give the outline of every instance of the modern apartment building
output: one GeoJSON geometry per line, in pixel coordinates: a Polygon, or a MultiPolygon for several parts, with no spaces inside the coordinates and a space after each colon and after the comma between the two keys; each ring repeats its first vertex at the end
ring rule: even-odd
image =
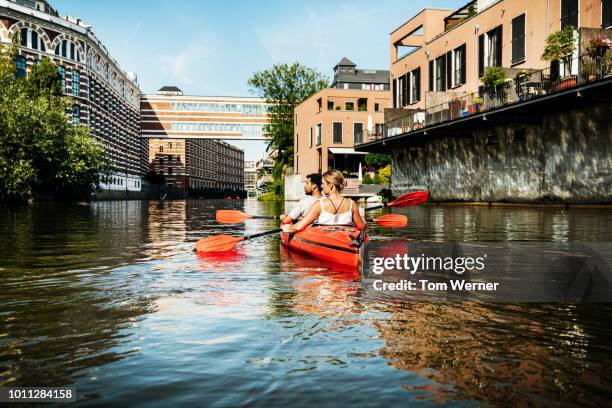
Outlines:
{"type": "Polygon", "coordinates": [[[65,95],[71,97],[73,104],[71,119],[75,125],[88,125],[93,135],[104,144],[107,157],[113,166],[113,173],[108,183],[102,184],[102,188],[108,190],[141,191],[141,177],[146,169],[145,148],[147,143],[140,138],[139,115],[140,92],[135,74],[124,72],[92,31],[92,27],[74,16],[61,17],[46,0],[0,0],[0,42],[9,46],[18,35],[21,43],[15,61],[18,76],[26,76],[33,66],[46,57],[58,66],[62,79],[62,87],[65,95]]]}
{"type": "Polygon", "coordinates": [[[477,0],[465,3],[457,10],[425,9],[391,32],[389,41],[393,107],[385,111],[385,131],[383,137],[355,146],[358,151],[389,153],[392,157],[391,187],[396,194],[426,188],[434,201],[527,202],[590,203],[609,203],[612,199],[610,192],[610,109],[609,96],[612,92],[612,0],[477,0]]]}
{"type": "MultiPolygon", "coordinates": [[[[482,92],[482,78],[488,67],[503,67],[509,79],[521,71],[532,72],[549,68],[551,64],[541,58],[548,35],[569,25],[579,28],[605,29],[612,26],[612,0],[475,0],[467,3],[457,10],[425,9],[390,33],[390,61],[393,97],[393,108],[403,108],[414,112],[409,129],[422,127],[436,117],[425,117],[425,109],[429,115],[436,106],[446,104],[450,100],[474,93],[482,92]]],[[[585,41],[581,41],[570,64],[558,68],[560,76],[579,75],[579,55],[584,52],[585,41]]],[[[467,111],[473,103],[467,99],[450,108],[458,115],[460,110],[467,111]]],[[[397,117],[397,113],[390,112],[387,122],[397,117]]],[[[391,125],[388,130],[392,131],[395,126],[391,125]]],[[[527,82],[534,81],[526,76],[527,82]]]]}
{"type": "Polygon", "coordinates": [[[324,172],[331,168],[346,171],[356,177],[360,166],[365,164],[364,157],[366,153],[354,151],[354,144],[383,135],[384,110],[391,105],[388,71],[376,71],[377,82],[370,76],[363,77],[359,72],[368,72],[368,70],[355,70],[355,65],[345,58],[335,67],[334,87],[321,90],[296,107],[294,114],[294,174],[301,174],[303,179],[307,174],[315,172],[324,172]],[[351,76],[353,82],[347,82],[346,76],[351,76]],[[382,76],[386,76],[386,82],[382,82],[382,76]],[[350,83],[350,87],[344,87],[346,83],[350,83]],[[346,68],[346,72],[341,71],[346,68]]]}
{"type": "Polygon", "coordinates": [[[174,86],[163,86],[156,95],[143,95],[141,101],[141,119],[142,135],[149,139],[149,162],[151,169],[164,176],[168,185],[201,192],[221,190],[241,191],[245,189],[244,182],[245,172],[243,151],[221,140],[265,140],[264,126],[268,123],[268,104],[261,98],[185,96],[181,90],[174,86]]]}

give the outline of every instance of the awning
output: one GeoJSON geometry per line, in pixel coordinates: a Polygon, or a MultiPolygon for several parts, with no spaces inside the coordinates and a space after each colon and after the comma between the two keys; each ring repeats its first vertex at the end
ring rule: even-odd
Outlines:
{"type": "Polygon", "coordinates": [[[354,148],[338,147],[336,148],[329,148],[329,152],[335,154],[359,155],[366,155],[369,153],[365,152],[355,151],[354,148]]]}

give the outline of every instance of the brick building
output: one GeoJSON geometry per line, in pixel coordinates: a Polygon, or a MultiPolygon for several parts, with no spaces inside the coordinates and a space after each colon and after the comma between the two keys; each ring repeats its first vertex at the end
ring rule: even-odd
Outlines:
{"type": "Polygon", "coordinates": [[[23,77],[44,57],[49,58],[59,69],[62,79],[62,87],[65,95],[71,97],[73,102],[72,118],[73,124],[89,126],[94,137],[103,143],[106,155],[112,166],[113,172],[108,183],[102,184],[102,188],[108,190],[141,191],[141,177],[146,169],[146,141],[140,138],[139,109],[140,92],[135,74],[123,71],[92,31],[92,27],[74,16],[61,17],[45,0],[0,0],[0,43],[10,46],[17,35],[20,39],[20,46],[15,61],[17,75],[23,77]]]}

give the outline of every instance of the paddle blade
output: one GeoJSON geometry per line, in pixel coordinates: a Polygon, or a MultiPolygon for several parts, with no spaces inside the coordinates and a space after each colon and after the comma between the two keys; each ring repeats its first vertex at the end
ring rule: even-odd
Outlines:
{"type": "Polygon", "coordinates": [[[196,252],[200,253],[215,252],[221,252],[230,250],[239,242],[243,241],[245,237],[237,237],[226,235],[217,235],[215,236],[207,237],[197,241],[196,246],[196,252]]]}
{"type": "Polygon", "coordinates": [[[217,210],[216,215],[216,220],[221,223],[230,224],[236,224],[244,222],[248,219],[252,218],[252,216],[243,212],[236,210],[217,210]]]}
{"type": "Polygon", "coordinates": [[[397,228],[401,228],[406,226],[408,220],[406,216],[397,214],[387,214],[389,215],[384,215],[378,218],[373,220],[376,223],[384,227],[397,228]]]}
{"type": "Polygon", "coordinates": [[[405,207],[422,204],[428,200],[428,193],[423,191],[419,191],[410,193],[404,195],[392,202],[387,204],[388,207],[405,207]]]}

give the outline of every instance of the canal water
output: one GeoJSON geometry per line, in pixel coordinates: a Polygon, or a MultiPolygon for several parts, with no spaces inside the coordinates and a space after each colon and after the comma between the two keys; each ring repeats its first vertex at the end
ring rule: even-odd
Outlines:
{"type": "MultiPolygon", "coordinates": [[[[274,220],[252,220],[243,225],[224,226],[214,222],[215,209],[234,208],[261,215],[282,213],[282,204],[247,201],[163,201],[101,202],[79,205],[42,204],[20,209],[0,208],[0,386],[76,386],[79,406],[111,405],[132,406],[332,406],[354,404],[361,406],[437,405],[607,405],[612,391],[612,306],[608,304],[563,304],[456,302],[409,303],[371,298],[361,287],[361,276],[345,271],[331,270],[280,248],[277,235],[240,244],[236,250],[221,256],[203,257],[191,252],[197,239],[219,233],[242,234],[276,228],[274,220]]],[[[372,240],[401,239],[438,242],[455,241],[612,241],[612,212],[584,209],[452,207],[420,206],[392,211],[409,215],[409,226],[395,231],[369,226],[372,240]]]]}

